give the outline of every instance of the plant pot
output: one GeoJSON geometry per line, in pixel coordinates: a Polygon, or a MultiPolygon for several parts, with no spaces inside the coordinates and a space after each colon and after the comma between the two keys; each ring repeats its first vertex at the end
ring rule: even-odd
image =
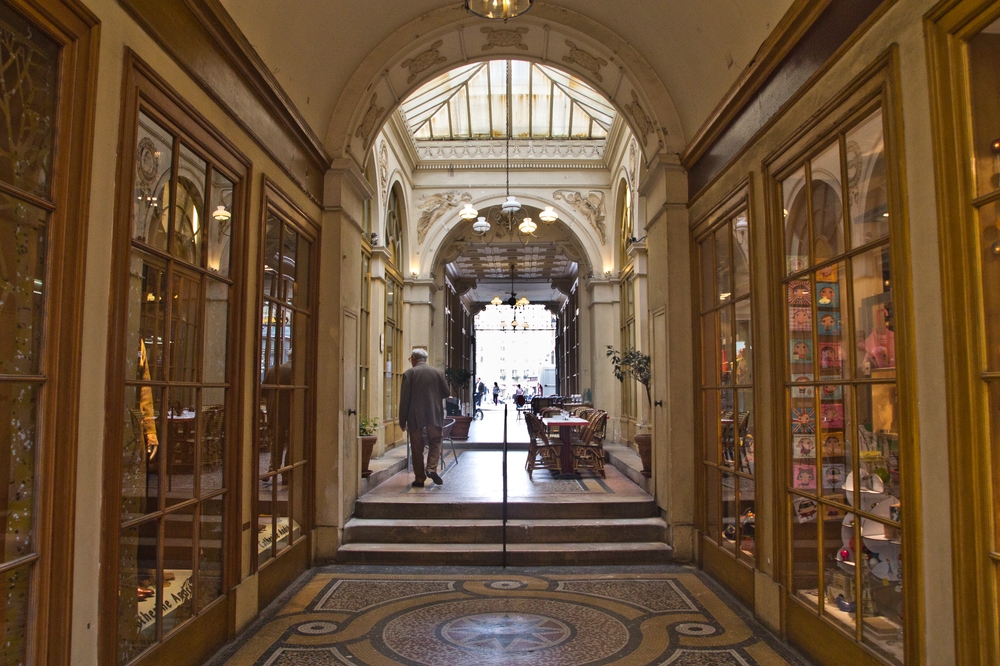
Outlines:
{"type": "Polygon", "coordinates": [[[373,448],[378,439],[377,435],[370,435],[368,436],[360,436],[361,446],[361,466],[362,470],[361,474],[362,478],[367,478],[373,473],[369,468],[373,448]]]}
{"type": "Polygon", "coordinates": [[[455,422],[452,428],[451,435],[452,439],[467,439],[468,437],[470,427],[473,417],[460,415],[456,416],[449,416],[448,419],[454,419],[455,422]]]}
{"type": "Polygon", "coordinates": [[[652,465],[651,458],[651,434],[647,433],[639,433],[634,436],[634,440],[637,446],[643,466],[642,473],[644,477],[650,478],[652,474],[651,469],[652,465]]]}

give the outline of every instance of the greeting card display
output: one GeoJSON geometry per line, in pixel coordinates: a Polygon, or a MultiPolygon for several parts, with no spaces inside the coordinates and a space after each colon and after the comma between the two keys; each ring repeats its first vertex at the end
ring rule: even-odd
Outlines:
{"type": "Polygon", "coordinates": [[[814,435],[795,435],[792,439],[792,457],[795,459],[815,459],[816,455],[816,444],[814,435]]]}
{"type": "Polygon", "coordinates": [[[818,315],[818,323],[817,332],[820,337],[840,337],[840,313],[835,311],[830,312],[826,311],[820,311],[818,315]]]}
{"type": "MultiPolygon", "coordinates": [[[[790,389],[792,399],[812,398],[815,395],[813,386],[792,386],[790,389]]],[[[792,375],[792,381],[795,385],[813,381],[813,375],[806,373],[798,373],[792,375]]]]}
{"type": "Polygon", "coordinates": [[[821,425],[824,431],[831,431],[842,430],[844,422],[843,417],[843,403],[829,403],[827,404],[822,404],[820,413],[821,425]]]}
{"type": "Polygon", "coordinates": [[[793,408],[791,411],[792,429],[794,434],[815,434],[815,410],[811,407],[804,407],[802,408],[793,408]]]}
{"type": "Polygon", "coordinates": [[[819,344],[820,368],[835,368],[839,369],[841,366],[841,343],[837,342],[823,342],[819,344]]]}
{"type": "Polygon", "coordinates": [[[794,497],[792,500],[793,510],[797,523],[815,522],[818,511],[818,506],[816,501],[812,499],[803,497],[794,497]]]}
{"type": "Polygon", "coordinates": [[[812,344],[812,340],[793,340],[789,341],[790,353],[790,361],[793,363],[810,363],[813,359],[812,344]]]}
{"type": "Polygon", "coordinates": [[[808,256],[798,255],[789,255],[786,259],[787,261],[788,273],[795,273],[804,269],[808,264],[808,256]]]}
{"type": "Polygon", "coordinates": [[[840,385],[824,385],[820,387],[820,399],[823,401],[839,401],[843,395],[843,387],[840,385]]]}
{"type": "Polygon", "coordinates": [[[810,284],[808,280],[797,280],[789,282],[788,289],[788,301],[789,305],[803,307],[809,307],[811,303],[810,284]]]}
{"type": "Polygon", "coordinates": [[[793,477],[793,488],[805,490],[815,490],[816,486],[816,471],[814,465],[795,464],[792,469],[793,477]]]}
{"type": "Polygon", "coordinates": [[[826,488],[839,488],[843,485],[845,478],[845,465],[837,463],[835,464],[822,464],[823,474],[823,486],[826,488]]]}
{"type": "Polygon", "coordinates": [[[838,266],[835,264],[817,270],[815,274],[817,282],[836,282],[838,278],[838,266]]]}
{"type": "Polygon", "coordinates": [[[812,312],[810,307],[789,306],[789,330],[796,332],[808,332],[812,331],[812,312]]]}
{"type": "Polygon", "coordinates": [[[839,432],[828,432],[823,434],[821,438],[823,454],[824,458],[840,457],[843,456],[845,451],[844,446],[843,433],[839,432]]]}
{"type": "Polygon", "coordinates": [[[839,284],[835,283],[823,283],[817,282],[817,305],[822,309],[837,309],[839,306],[839,284]]]}

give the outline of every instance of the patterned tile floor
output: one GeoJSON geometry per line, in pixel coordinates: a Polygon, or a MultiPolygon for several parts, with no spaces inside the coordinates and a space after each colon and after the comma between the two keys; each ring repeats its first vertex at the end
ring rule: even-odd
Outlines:
{"type": "Polygon", "coordinates": [[[394,568],[334,566],[313,570],[274,603],[240,639],[214,658],[213,666],[425,665],[430,666],[572,666],[585,664],[626,666],[667,665],[770,666],[805,663],[754,621],[731,597],[694,569],[678,566],[595,568],[500,569],[394,568]]]}

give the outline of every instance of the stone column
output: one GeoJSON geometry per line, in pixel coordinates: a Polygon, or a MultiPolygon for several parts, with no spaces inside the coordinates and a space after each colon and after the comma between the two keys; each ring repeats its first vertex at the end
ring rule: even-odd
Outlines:
{"type": "Polygon", "coordinates": [[[612,365],[606,357],[606,349],[608,345],[617,346],[619,334],[619,322],[618,305],[619,285],[616,280],[591,278],[586,284],[588,325],[585,329],[588,333],[588,339],[581,338],[581,365],[587,363],[590,367],[590,383],[581,385],[581,389],[591,387],[594,406],[609,412],[609,419],[620,420],[620,384],[614,375],[612,365]]]}
{"type": "MultiPolygon", "coordinates": [[[[648,254],[646,241],[632,243],[628,248],[627,253],[632,262],[634,279],[632,285],[635,308],[635,348],[647,354],[652,354],[652,339],[650,330],[651,322],[649,315],[648,290],[648,254]]],[[[650,404],[647,398],[645,389],[640,383],[636,382],[635,387],[637,393],[637,418],[640,423],[650,423],[652,417],[650,404]]]]}

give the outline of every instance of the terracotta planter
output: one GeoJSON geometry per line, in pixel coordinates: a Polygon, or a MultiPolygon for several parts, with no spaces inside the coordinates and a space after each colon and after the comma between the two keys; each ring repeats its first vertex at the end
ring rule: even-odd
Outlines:
{"type": "Polygon", "coordinates": [[[470,427],[473,417],[471,416],[448,416],[446,419],[456,419],[451,432],[452,439],[467,439],[468,437],[470,427]]]}
{"type": "Polygon", "coordinates": [[[374,445],[377,441],[377,435],[372,435],[368,436],[363,436],[359,437],[361,444],[361,466],[362,470],[361,474],[362,478],[368,478],[372,473],[369,466],[374,445]]]}
{"type": "Polygon", "coordinates": [[[649,479],[651,476],[651,434],[647,433],[642,433],[634,435],[634,440],[637,446],[641,458],[643,469],[641,474],[649,479]]]}

